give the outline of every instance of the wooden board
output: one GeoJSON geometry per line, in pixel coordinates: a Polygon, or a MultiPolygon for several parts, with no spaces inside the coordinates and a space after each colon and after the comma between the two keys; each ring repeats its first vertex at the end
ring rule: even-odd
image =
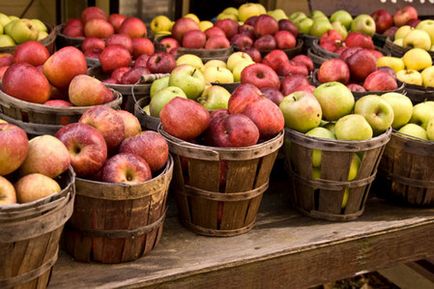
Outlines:
{"type": "Polygon", "coordinates": [[[358,272],[383,268],[399,262],[404,262],[434,256],[434,209],[417,209],[396,207],[377,199],[368,201],[365,215],[353,222],[341,223],[332,223],[303,217],[289,208],[286,190],[286,183],[273,183],[271,189],[264,194],[264,201],[254,229],[246,234],[229,238],[214,238],[198,236],[182,227],[175,216],[174,207],[170,208],[163,235],[159,246],[147,256],[134,262],[116,265],[85,264],[75,262],[67,255],[63,253],[55,267],[49,288],[63,289],[70,288],[262,288],[305,288],[330,281],[349,277],[358,272]]]}

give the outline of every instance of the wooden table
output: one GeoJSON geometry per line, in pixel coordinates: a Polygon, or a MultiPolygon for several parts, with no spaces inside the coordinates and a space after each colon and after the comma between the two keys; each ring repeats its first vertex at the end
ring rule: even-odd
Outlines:
{"type": "Polygon", "coordinates": [[[71,257],[63,253],[55,267],[49,289],[77,288],[250,288],[293,288],[300,289],[351,276],[359,272],[367,270],[372,271],[401,262],[416,260],[434,255],[434,209],[414,209],[395,206],[378,199],[373,199],[368,202],[365,214],[356,221],[345,223],[331,223],[307,218],[290,209],[284,187],[273,188],[274,193],[267,192],[255,227],[250,233],[230,238],[212,238],[195,235],[181,226],[173,212],[166,220],[165,232],[159,245],[151,254],[134,262],[116,265],[87,264],[74,262],[71,257]]]}

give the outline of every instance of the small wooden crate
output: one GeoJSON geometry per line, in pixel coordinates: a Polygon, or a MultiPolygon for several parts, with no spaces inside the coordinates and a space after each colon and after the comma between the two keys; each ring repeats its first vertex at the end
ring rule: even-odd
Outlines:
{"type": "Polygon", "coordinates": [[[85,38],[86,37],[69,37],[62,33],[64,27],[64,23],[60,25],[56,26],[57,33],[57,37],[56,44],[57,49],[60,49],[66,46],[69,46],[80,47],[85,38]]]}
{"type": "Polygon", "coordinates": [[[139,120],[143,129],[153,130],[154,131],[158,131],[158,128],[160,124],[160,119],[157,117],[152,116],[147,114],[143,109],[143,108],[149,104],[150,100],[150,96],[148,95],[138,100],[135,105],[134,112],[135,115],[139,120]]]}
{"type": "Polygon", "coordinates": [[[51,271],[58,257],[59,242],[63,227],[67,220],[72,214],[74,202],[75,190],[74,183],[75,175],[71,167],[67,172],[61,175],[57,180],[64,189],[59,194],[29,203],[24,204],[0,207],[0,288],[5,289],[41,289],[46,288],[49,282],[51,271]]]}
{"type": "Polygon", "coordinates": [[[290,129],[285,130],[285,146],[286,156],[292,181],[291,201],[294,207],[303,213],[311,217],[333,221],[347,221],[355,219],[362,215],[371,185],[375,177],[378,165],[386,145],[390,138],[391,130],[369,140],[363,141],[343,141],[314,138],[290,129]],[[321,158],[320,179],[313,180],[312,155],[313,150],[321,150],[321,158]],[[347,181],[348,175],[353,154],[358,154],[361,160],[357,176],[353,181],[347,181]],[[343,206],[344,196],[347,190],[348,198],[345,206],[343,206]]]}
{"type": "Polygon", "coordinates": [[[137,185],[111,184],[77,178],[76,183],[77,193],[74,213],[65,228],[64,243],[66,251],[78,261],[87,262],[93,261],[110,264],[132,261],[141,257],[150,252],[159,242],[163,229],[163,225],[166,213],[166,204],[167,194],[173,171],[173,160],[169,156],[169,161],[164,169],[159,175],[148,181],[137,185]]]}
{"type": "MultiPolygon", "coordinates": [[[[52,107],[40,104],[24,101],[8,95],[0,90],[0,112],[5,120],[22,128],[29,134],[34,135],[39,135],[48,134],[53,135],[64,125],[78,121],[82,114],[92,106],[73,107],[52,107]]],[[[105,105],[115,108],[119,108],[122,101],[122,95],[119,93],[114,91],[116,98],[115,100],[105,105]]]]}
{"type": "Polygon", "coordinates": [[[247,148],[227,148],[209,147],[185,142],[168,134],[160,127],[159,131],[169,143],[169,148],[174,157],[175,164],[173,188],[178,206],[181,222],[188,228],[194,232],[201,235],[220,237],[234,236],[248,232],[254,227],[256,217],[264,192],[268,189],[269,177],[279,149],[283,143],[283,132],[271,140],[247,148]]]}
{"type": "Polygon", "coordinates": [[[403,201],[408,204],[420,206],[434,206],[434,142],[421,140],[404,135],[398,132],[394,131],[390,141],[387,145],[379,168],[379,174],[383,178],[378,181],[385,185],[386,191],[385,190],[386,197],[403,201]]]}

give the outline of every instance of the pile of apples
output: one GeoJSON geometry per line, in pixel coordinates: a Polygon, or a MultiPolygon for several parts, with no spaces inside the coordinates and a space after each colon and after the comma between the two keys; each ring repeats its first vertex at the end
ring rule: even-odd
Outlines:
{"type": "Polygon", "coordinates": [[[424,20],[417,24],[415,28],[408,25],[401,26],[396,32],[393,37],[394,41],[393,42],[394,44],[404,48],[419,48],[423,49],[427,51],[434,51],[434,20],[428,19],[429,20],[424,20]]]}
{"type": "Polygon", "coordinates": [[[397,94],[392,94],[387,97],[389,102],[393,107],[396,116],[392,127],[405,136],[410,136],[421,140],[434,141],[434,101],[428,101],[417,104],[413,106],[410,100],[405,96],[397,94]]]}
{"type": "Polygon", "coordinates": [[[27,41],[33,40],[38,41],[43,39],[48,36],[48,30],[46,26],[43,22],[38,19],[27,19],[23,18],[21,19],[15,16],[8,16],[0,12],[0,47],[12,47],[27,41]]]}
{"type": "Polygon", "coordinates": [[[376,25],[376,33],[391,37],[393,36],[399,27],[406,25],[413,27],[415,27],[420,21],[417,10],[411,5],[407,5],[395,11],[393,15],[384,9],[380,9],[372,13],[371,15],[375,21],[376,25]]]}
{"type": "Polygon", "coordinates": [[[121,110],[117,111],[106,106],[96,106],[86,111],[77,123],[68,124],[59,130],[55,135],[65,146],[73,168],[78,177],[111,183],[123,183],[131,185],[139,184],[149,180],[163,169],[168,159],[168,145],[164,138],[156,132],[150,131],[142,132],[140,124],[137,118],[129,112],[121,110]]]}
{"type": "Polygon", "coordinates": [[[340,58],[335,58],[327,60],[321,64],[316,76],[319,82],[324,83],[336,81],[346,84],[351,91],[363,92],[368,91],[392,91],[398,89],[398,84],[395,73],[392,69],[383,67],[377,68],[377,61],[376,59],[369,50],[362,48],[347,48],[340,56],[340,58]]]}
{"type": "Polygon", "coordinates": [[[67,170],[70,165],[70,157],[66,148],[59,140],[52,136],[48,135],[44,135],[33,138],[29,141],[25,131],[18,127],[0,120],[0,206],[10,205],[17,203],[25,203],[38,200],[60,192],[63,189],[55,179],[67,170]]]}
{"type": "Polygon", "coordinates": [[[247,147],[272,138],[281,132],[284,126],[284,121],[283,116],[276,104],[262,95],[260,90],[252,84],[242,84],[233,92],[229,99],[228,105],[228,109],[219,110],[215,111],[210,114],[203,106],[193,100],[179,97],[174,98],[164,106],[160,113],[160,119],[164,129],[168,133],[173,136],[186,141],[210,146],[223,147],[247,147]]]}
{"type": "Polygon", "coordinates": [[[422,86],[426,88],[434,88],[434,69],[431,55],[425,50],[421,48],[413,48],[405,53],[402,58],[388,56],[377,59],[377,67],[388,67],[394,70],[398,79],[407,84],[422,86]]]}

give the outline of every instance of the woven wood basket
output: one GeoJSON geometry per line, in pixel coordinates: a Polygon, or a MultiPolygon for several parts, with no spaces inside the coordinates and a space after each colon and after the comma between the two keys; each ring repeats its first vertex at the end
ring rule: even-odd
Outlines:
{"type": "Polygon", "coordinates": [[[309,48],[308,50],[307,48],[307,54],[312,60],[314,64],[315,68],[319,68],[323,62],[324,62],[328,59],[326,58],[316,54],[315,53],[312,49],[313,48],[309,48]]]}
{"type": "Polygon", "coordinates": [[[383,186],[386,197],[393,199],[397,199],[411,205],[424,206],[434,206],[434,171],[433,167],[434,159],[434,142],[421,140],[404,135],[398,132],[394,131],[390,141],[387,145],[379,168],[379,174],[382,178],[379,181],[383,186]]]}
{"type": "Polygon", "coordinates": [[[64,27],[64,23],[60,25],[56,26],[57,34],[56,45],[57,49],[60,49],[66,46],[69,46],[80,47],[85,38],[86,37],[69,37],[62,33],[64,27]]]}
{"type": "Polygon", "coordinates": [[[148,94],[147,96],[138,100],[135,105],[134,112],[135,115],[139,120],[143,129],[158,131],[158,128],[160,124],[160,119],[157,117],[152,116],[148,114],[144,111],[144,107],[148,105],[150,101],[150,98],[148,94]]]}
{"type": "MultiPolygon", "coordinates": [[[[402,57],[407,51],[411,49],[411,47],[404,48],[393,43],[393,42],[390,37],[386,38],[386,39],[384,48],[388,50],[391,54],[393,56],[398,57],[402,57]]],[[[432,59],[434,59],[434,52],[432,51],[428,51],[428,52],[431,56],[432,59]]]]}
{"type": "Polygon", "coordinates": [[[302,40],[304,44],[304,49],[306,50],[313,47],[313,44],[314,40],[318,40],[320,38],[318,37],[304,34],[300,34],[300,36],[299,36],[302,40]]]}
{"type": "Polygon", "coordinates": [[[414,105],[425,101],[434,101],[434,88],[426,88],[422,86],[407,84],[405,84],[405,88],[407,92],[408,93],[406,95],[410,98],[414,105]]]}
{"type": "MultiPolygon", "coordinates": [[[[64,125],[77,121],[86,110],[90,108],[90,106],[82,107],[53,107],[24,101],[8,95],[0,90],[0,112],[5,120],[22,128],[29,134],[33,135],[54,134],[64,125]]],[[[104,104],[113,108],[119,108],[122,101],[122,95],[115,91],[116,99],[110,103],[104,104]]]]}
{"type": "Polygon", "coordinates": [[[185,142],[168,134],[160,127],[159,131],[168,142],[170,151],[174,157],[175,164],[173,188],[178,206],[181,222],[188,228],[194,232],[201,235],[220,237],[227,237],[246,233],[254,227],[256,217],[264,192],[268,189],[269,177],[279,149],[283,143],[283,132],[274,138],[263,143],[245,148],[225,148],[209,147],[185,142]]]}
{"type": "Polygon", "coordinates": [[[138,259],[151,251],[158,243],[162,234],[164,221],[166,214],[166,202],[169,185],[173,174],[173,161],[171,156],[166,166],[160,174],[149,181],[136,185],[115,184],[105,183],[77,178],[76,183],[77,193],[74,212],[70,220],[65,227],[64,244],[66,251],[78,261],[87,262],[93,261],[110,264],[132,261],[138,259]]]}
{"type": "Polygon", "coordinates": [[[58,257],[59,243],[60,237],[65,223],[72,214],[74,202],[75,190],[74,184],[75,174],[71,168],[61,176],[57,180],[64,189],[59,194],[33,202],[19,205],[0,207],[0,288],[5,289],[42,289],[47,287],[50,279],[52,269],[58,257]]]}
{"type": "Polygon", "coordinates": [[[375,33],[372,38],[373,38],[373,40],[374,44],[378,47],[384,47],[386,42],[387,36],[381,34],[375,33]]]}
{"type": "Polygon", "coordinates": [[[294,207],[304,214],[314,218],[335,221],[347,221],[355,219],[362,215],[371,185],[375,177],[379,163],[385,147],[390,138],[391,130],[367,141],[342,141],[321,139],[310,137],[290,129],[285,129],[285,145],[286,157],[292,182],[291,200],[294,207]],[[313,179],[312,156],[312,150],[321,150],[321,156],[320,179],[313,179]],[[352,181],[347,181],[353,154],[357,154],[361,160],[356,178],[352,181]]]}

